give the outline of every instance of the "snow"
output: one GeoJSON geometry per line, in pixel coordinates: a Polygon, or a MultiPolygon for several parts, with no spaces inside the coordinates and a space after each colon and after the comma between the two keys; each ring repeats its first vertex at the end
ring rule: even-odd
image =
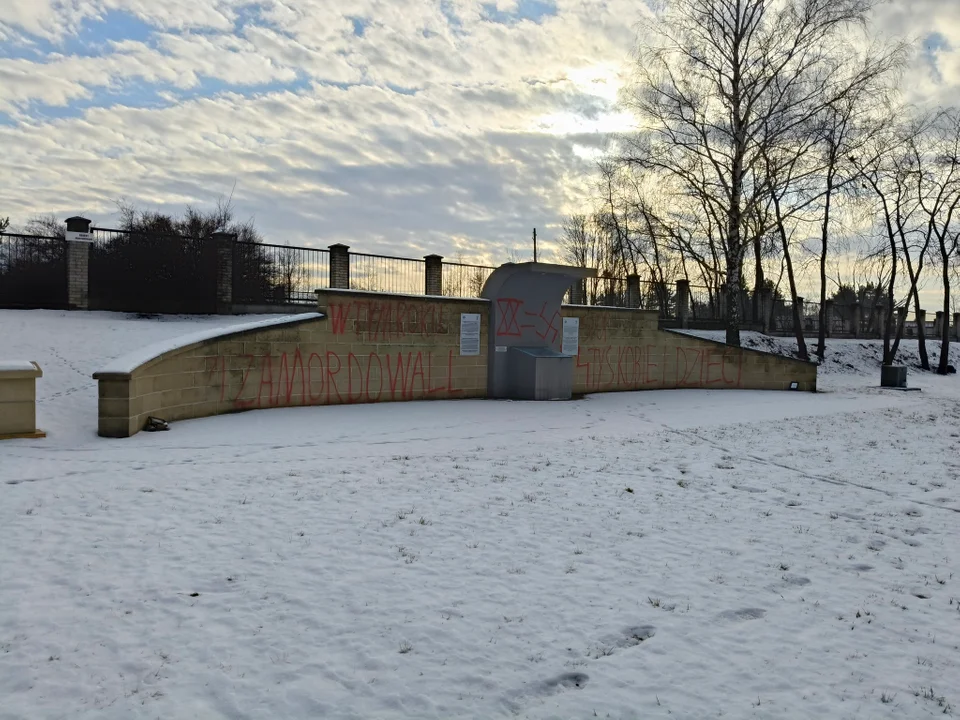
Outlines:
{"type": "Polygon", "coordinates": [[[32,362],[19,360],[8,360],[4,361],[0,360],[0,372],[27,372],[34,371],[37,369],[32,362]]]}
{"type": "MultiPolygon", "coordinates": [[[[909,372],[921,394],[880,390],[877,366],[839,364],[821,375],[821,394],[690,390],[598,395],[567,403],[460,401],[271,410],[177,423],[169,431],[117,441],[97,438],[91,374],[108,357],[225,319],[138,320],[105,314],[0,312],[0,331],[14,356],[35,357],[50,368],[38,385],[42,422],[53,430],[46,441],[8,441],[0,450],[0,718],[702,718],[927,718],[957,711],[960,673],[960,391],[956,377],[909,372]]],[[[872,356],[871,349],[837,341],[827,349],[852,363],[872,356]]]]}
{"type": "Polygon", "coordinates": [[[201,330],[182,336],[167,338],[131,352],[110,362],[97,372],[105,374],[130,374],[138,367],[164,354],[185,346],[213,339],[222,336],[238,332],[279,327],[284,325],[317,319],[324,317],[322,313],[303,313],[280,317],[271,317],[262,320],[235,324],[201,330]]]}

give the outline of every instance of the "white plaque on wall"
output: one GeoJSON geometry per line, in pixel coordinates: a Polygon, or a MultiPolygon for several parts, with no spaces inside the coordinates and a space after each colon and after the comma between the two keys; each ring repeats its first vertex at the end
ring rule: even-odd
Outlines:
{"type": "Polygon", "coordinates": [[[563,322],[562,347],[561,352],[565,355],[577,356],[579,348],[579,318],[564,317],[563,322]]]}
{"type": "Polygon", "coordinates": [[[462,313],[460,325],[460,356],[476,356],[480,355],[480,332],[481,318],[480,314],[462,313]]]}
{"type": "Polygon", "coordinates": [[[76,242],[92,242],[93,238],[92,234],[87,232],[67,231],[66,234],[66,240],[76,242]]]}

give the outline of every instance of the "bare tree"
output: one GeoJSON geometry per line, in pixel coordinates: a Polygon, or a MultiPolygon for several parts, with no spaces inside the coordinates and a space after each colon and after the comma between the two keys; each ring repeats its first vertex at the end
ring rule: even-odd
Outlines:
{"type": "Polygon", "coordinates": [[[5,232],[10,225],[9,217],[0,217],[0,232],[5,232]]]}
{"type": "Polygon", "coordinates": [[[934,120],[925,138],[929,142],[922,145],[914,140],[912,147],[913,159],[916,164],[919,202],[926,220],[925,236],[928,245],[932,237],[936,238],[940,261],[943,292],[942,319],[940,333],[940,354],[937,373],[947,374],[949,362],[951,294],[951,274],[953,261],[957,256],[960,231],[955,225],[960,209],[960,111],[952,109],[934,120]]]}
{"type": "MultiPolygon", "coordinates": [[[[760,174],[764,149],[792,145],[824,108],[866,81],[862,72],[851,75],[835,58],[842,54],[843,32],[850,26],[864,23],[876,0],[786,0],[780,4],[759,0],[674,0],[652,29],[658,45],[641,47],[638,58],[639,82],[627,101],[642,119],[640,132],[633,140],[626,159],[652,172],[673,177],[704,204],[713,221],[720,225],[728,307],[727,343],[739,346],[740,313],[739,305],[744,257],[753,240],[745,234],[745,221],[767,196],[767,185],[760,174]]],[[[889,53],[880,53],[867,65],[873,78],[875,63],[889,63],[889,53]]]]}

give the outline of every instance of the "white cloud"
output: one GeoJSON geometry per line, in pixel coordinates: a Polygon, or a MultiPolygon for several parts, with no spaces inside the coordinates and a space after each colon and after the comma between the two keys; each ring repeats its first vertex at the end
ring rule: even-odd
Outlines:
{"type": "MultiPolygon", "coordinates": [[[[636,24],[648,10],[635,0],[555,0],[556,12],[534,22],[492,23],[479,0],[136,0],[6,0],[0,26],[0,42],[16,57],[27,47],[54,49],[38,57],[0,59],[0,114],[0,143],[5,149],[5,172],[0,177],[1,211],[21,221],[37,212],[86,213],[109,220],[115,198],[125,196],[146,205],[175,209],[186,203],[207,203],[235,187],[235,205],[243,215],[253,214],[272,240],[324,244],[342,240],[361,250],[453,253],[457,247],[489,257],[526,244],[531,227],[555,227],[561,214],[582,208],[594,177],[590,174],[608,133],[630,127],[630,117],[617,113],[613,103],[630,74],[629,60],[636,24]],[[73,54],[71,40],[85,22],[92,31],[123,12],[154,29],[151,35],[102,44],[99,53],[73,54]],[[204,98],[206,78],[226,88],[204,98]],[[65,109],[70,118],[50,119],[50,107],[65,109]],[[94,106],[81,112],[71,109],[79,99],[94,106]]],[[[960,18],[951,0],[894,0],[877,13],[880,28],[905,28],[919,36],[939,31],[948,45],[935,51],[938,78],[918,61],[906,84],[924,97],[949,98],[960,86],[960,18]]],[[[497,11],[510,14],[522,9],[519,0],[496,0],[497,11]]]]}

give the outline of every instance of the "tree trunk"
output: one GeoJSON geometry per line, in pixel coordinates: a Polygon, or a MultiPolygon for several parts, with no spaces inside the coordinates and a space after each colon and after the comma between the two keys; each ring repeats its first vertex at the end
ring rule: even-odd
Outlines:
{"type": "MultiPolygon", "coordinates": [[[[925,323],[918,323],[917,326],[918,346],[921,365],[921,369],[930,370],[928,354],[925,339],[925,323]]],[[[918,291],[916,283],[912,283],[911,293],[913,297],[916,312],[920,310],[920,304],[918,291]]]]}
{"type": "Polygon", "coordinates": [[[831,162],[827,175],[827,186],[825,198],[824,216],[821,231],[821,251],[819,260],[820,282],[820,300],[817,356],[822,363],[825,355],[826,323],[831,320],[826,317],[826,292],[827,288],[826,269],[828,242],[828,236],[834,178],[834,158],[831,162]]]}
{"type": "Polygon", "coordinates": [[[797,300],[797,292],[794,272],[787,235],[781,218],[779,200],[774,196],[774,205],[776,213],[777,226],[783,248],[788,277],[792,306],[793,323],[797,342],[799,357],[804,360],[809,360],[809,356],[805,341],[799,307],[797,300]]]}
{"type": "Polygon", "coordinates": [[[740,315],[741,261],[739,257],[733,256],[727,258],[726,288],[726,344],[736,347],[740,347],[740,315]]]}
{"type": "Polygon", "coordinates": [[[761,304],[762,300],[762,292],[765,281],[762,263],[762,251],[761,238],[757,236],[754,240],[755,272],[755,278],[752,301],[753,323],[759,322],[762,318],[761,304]]]}
{"type": "Polygon", "coordinates": [[[889,211],[885,206],[884,211],[891,251],[891,273],[887,289],[887,306],[884,320],[883,343],[883,357],[882,364],[891,366],[896,356],[896,348],[891,346],[893,325],[892,318],[895,312],[894,303],[894,290],[897,273],[897,256],[896,237],[891,224],[889,211]]]}
{"type": "Polygon", "coordinates": [[[944,293],[940,343],[940,356],[937,371],[939,375],[946,375],[949,362],[950,334],[950,298],[951,286],[949,274],[950,269],[949,264],[950,256],[945,245],[944,239],[940,238],[943,273],[943,287],[944,293]]]}

